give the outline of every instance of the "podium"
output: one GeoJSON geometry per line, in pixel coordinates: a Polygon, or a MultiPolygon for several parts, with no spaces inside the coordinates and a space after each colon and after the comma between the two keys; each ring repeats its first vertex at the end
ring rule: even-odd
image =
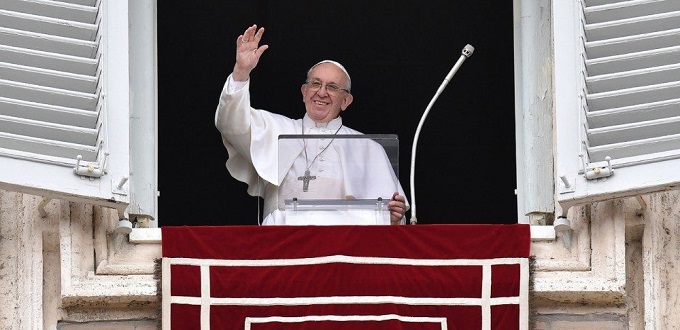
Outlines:
{"type": "Polygon", "coordinates": [[[278,163],[280,183],[277,196],[279,210],[284,211],[284,221],[278,224],[297,225],[390,225],[390,213],[387,206],[393,192],[401,190],[398,178],[399,168],[399,145],[398,136],[391,134],[379,134],[319,135],[300,134],[296,135],[280,135],[278,141],[278,163]]]}
{"type": "Polygon", "coordinates": [[[383,330],[502,329],[528,329],[529,255],[530,240],[529,225],[419,225],[395,226],[196,226],[162,227],[162,329],[330,330],[369,329],[383,330]]]}

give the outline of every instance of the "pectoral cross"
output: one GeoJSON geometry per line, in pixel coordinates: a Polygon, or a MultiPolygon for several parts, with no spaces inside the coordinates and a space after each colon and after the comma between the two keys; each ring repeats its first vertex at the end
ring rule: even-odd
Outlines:
{"type": "Polygon", "coordinates": [[[303,192],[307,192],[309,187],[309,182],[316,179],[316,176],[311,176],[310,173],[309,169],[307,169],[304,174],[303,176],[300,176],[296,179],[303,181],[303,192]]]}

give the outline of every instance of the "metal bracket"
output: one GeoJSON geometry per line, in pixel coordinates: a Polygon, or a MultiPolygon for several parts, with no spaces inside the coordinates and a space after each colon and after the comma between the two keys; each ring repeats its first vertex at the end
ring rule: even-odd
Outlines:
{"type": "Polygon", "coordinates": [[[571,239],[573,231],[572,226],[572,222],[565,216],[567,215],[563,215],[556,218],[553,224],[554,228],[556,234],[560,233],[562,237],[562,241],[565,248],[571,249],[571,239]]]}
{"type": "Polygon", "coordinates": [[[611,163],[611,157],[607,156],[605,159],[607,163],[607,166],[587,168],[583,155],[579,155],[582,161],[584,176],[587,180],[593,180],[601,178],[605,178],[611,176],[614,172],[611,163]]]}
{"type": "Polygon", "coordinates": [[[76,165],[73,170],[76,175],[88,177],[93,178],[99,178],[106,174],[106,170],[105,169],[108,156],[108,152],[106,152],[101,163],[102,164],[94,163],[81,164],[82,159],[82,155],[78,155],[76,159],[76,165]]]}
{"type": "Polygon", "coordinates": [[[114,194],[123,195],[127,195],[127,192],[123,187],[128,180],[129,179],[126,175],[120,179],[118,183],[116,185],[115,179],[112,179],[111,183],[112,189],[112,193],[114,194]]]}
{"type": "Polygon", "coordinates": [[[561,194],[574,192],[575,190],[575,182],[577,181],[572,178],[571,179],[573,180],[569,180],[566,175],[562,174],[561,176],[560,174],[561,184],[558,184],[559,188],[559,193],[561,194]]]}

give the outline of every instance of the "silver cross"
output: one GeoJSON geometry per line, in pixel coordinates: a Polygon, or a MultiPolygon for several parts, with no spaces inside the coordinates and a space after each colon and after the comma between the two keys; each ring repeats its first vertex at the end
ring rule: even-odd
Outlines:
{"type": "Polygon", "coordinates": [[[296,179],[303,181],[303,192],[307,192],[309,187],[309,182],[316,179],[316,176],[311,176],[310,173],[309,169],[307,169],[304,174],[303,176],[300,176],[296,179]]]}

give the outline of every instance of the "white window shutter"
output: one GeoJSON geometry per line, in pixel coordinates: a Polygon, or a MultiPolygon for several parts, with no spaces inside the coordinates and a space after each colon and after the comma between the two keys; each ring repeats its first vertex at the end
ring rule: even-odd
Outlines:
{"type": "Polygon", "coordinates": [[[0,5],[0,169],[0,189],[10,190],[56,198],[86,202],[124,209],[129,202],[126,179],[130,173],[129,156],[129,115],[130,109],[127,1],[74,0],[68,1],[26,0],[1,0],[0,5]]]}
{"type": "Polygon", "coordinates": [[[636,195],[657,191],[680,188],[680,1],[674,0],[586,0],[582,1],[553,1],[553,8],[555,68],[556,162],[556,196],[563,208],[582,203],[636,195]]]}

